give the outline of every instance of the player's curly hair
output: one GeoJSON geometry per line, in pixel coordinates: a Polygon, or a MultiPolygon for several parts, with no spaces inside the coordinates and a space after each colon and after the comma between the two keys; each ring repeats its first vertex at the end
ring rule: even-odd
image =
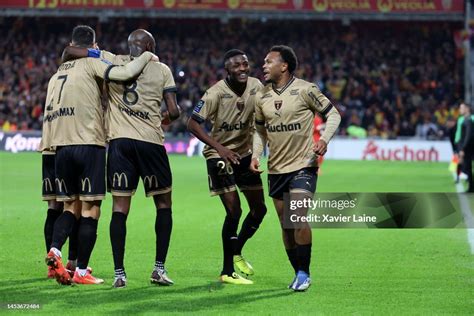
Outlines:
{"type": "Polygon", "coordinates": [[[283,61],[288,64],[288,69],[291,74],[295,71],[298,65],[298,60],[294,51],[291,47],[284,45],[275,45],[269,50],[272,52],[279,52],[283,61]]]}
{"type": "Polygon", "coordinates": [[[80,47],[88,47],[92,45],[95,41],[95,36],[96,38],[95,32],[90,26],[84,25],[78,25],[73,29],[72,36],[72,40],[74,44],[80,47]]]}

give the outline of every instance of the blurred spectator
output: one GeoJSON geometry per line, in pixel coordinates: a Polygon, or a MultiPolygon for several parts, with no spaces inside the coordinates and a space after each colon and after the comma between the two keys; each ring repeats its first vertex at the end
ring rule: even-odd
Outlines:
{"type": "Polygon", "coordinates": [[[416,136],[420,138],[429,139],[436,139],[438,135],[438,127],[431,119],[429,114],[428,114],[424,116],[423,122],[419,123],[416,128],[416,136]]]}

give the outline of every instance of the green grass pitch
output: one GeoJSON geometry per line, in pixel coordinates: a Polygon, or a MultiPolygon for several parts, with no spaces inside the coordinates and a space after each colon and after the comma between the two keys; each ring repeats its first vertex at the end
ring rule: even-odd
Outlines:
{"type": "MultiPolygon", "coordinates": [[[[46,204],[40,200],[40,154],[14,154],[0,153],[1,176],[0,181],[0,314],[9,314],[6,303],[41,303],[41,309],[22,312],[30,314],[145,314],[190,312],[200,314],[395,314],[474,314],[474,257],[470,252],[465,229],[411,229],[399,230],[367,229],[313,229],[312,286],[307,293],[294,293],[286,288],[293,276],[282,245],[279,224],[271,201],[267,198],[268,214],[260,229],[244,250],[244,255],[253,263],[256,273],[253,286],[224,286],[216,282],[221,266],[221,249],[220,232],[224,214],[219,199],[209,197],[204,159],[170,156],[174,180],[173,199],[174,226],[167,267],[176,285],[167,288],[153,286],[148,283],[154,260],[154,224],[155,212],[152,200],[146,198],[141,187],[134,198],[128,220],[125,265],[129,281],[126,289],[112,289],[113,265],[108,229],[111,213],[111,195],[103,204],[97,241],[90,264],[98,277],[106,279],[105,285],[64,287],[46,278],[45,254],[43,232],[46,204]]],[[[326,161],[323,166],[323,173],[318,182],[318,191],[333,192],[452,192],[456,189],[444,163],[427,163],[326,161]]],[[[244,214],[249,210],[243,201],[244,214]]]]}

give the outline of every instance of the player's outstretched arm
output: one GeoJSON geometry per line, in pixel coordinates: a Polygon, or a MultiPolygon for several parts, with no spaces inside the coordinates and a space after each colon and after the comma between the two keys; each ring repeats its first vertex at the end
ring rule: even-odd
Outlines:
{"type": "Polygon", "coordinates": [[[149,61],[157,61],[158,57],[150,52],[147,51],[129,63],[123,66],[116,66],[112,65],[102,75],[99,71],[97,74],[98,76],[106,79],[107,80],[122,81],[126,81],[138,76],[149,61]]]}
{"type": "Polygon", "coordinates": [[[63,50],[62,57],[62,63],[72,60],[82,58],[88,57],[99,58],[101,54],[100,55],[100,50],[92,48],[87,48],[72,46],[68,46],[63,50]]]}
{"type": "Polygon", "coordinates": [[[188,119],[187,127],[190,132],[200,140],[213,148],[217,151],[219,155],[226,163],[231,162],[234,164],[240,164],[239,160],[241,159],[240,155],[225,147],[220,144],[207,134],[199,122],[192,117],[188,119]]]}

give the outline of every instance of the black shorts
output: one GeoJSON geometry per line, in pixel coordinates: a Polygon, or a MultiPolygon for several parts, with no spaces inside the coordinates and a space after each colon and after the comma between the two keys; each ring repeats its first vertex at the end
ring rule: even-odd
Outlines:
{"type": "Polygon", "coordinates": [[[105,147],[94,145],[71,145],[71,146],[57,147],[56,154],[55,168],[56,174],[56,193],[58,201],[71,201],[77,199],[84,201],[89,201],[104,200],[106,188],[105,179],[105,147]]]}
{"type": "Polygon", "coordinates": [[[295,192],[306,193],[311,194],[311,198],[313,196],[316,190],[317,176],[317,172],[318,168],[314,167],[308,167],[288,173],[280,174],[268,174],[269,195],[273,198],[283,200],[283,193],[295,192]]]}
{"type": "Polygon", "coordinates": [[[55,153],[47,154],[43,153],[42,156],[42,200],[45,201],[56,200],[56,190],[55,177],[56,179],[55,170],[55,153]]]}
{"type": "Polygon", "coordinates": [[[115,196],[132,196],[136,191],[140,176],[144,184],[146,197],[171,192],[172,188],[172,176],[168,157],[164,146],[148,142],[125,138],[119,138],[111,141],[108,148],[107,173],[108,190],[115,196]]]}
{"type": "Polygon", "coordinates": [[[241,191],[250,190],[260,190],[263,188],[261,178],[259,174],[254,173],[249,170],[251,159],[251,155],[248,155],[240,160],[240,164],[236,165],[231,163],[226,165],[223,159],[219,158],[213,158],[207,159],[207,165],[209,185],[211,196],[219,195],[228,192],[235,191],[237,185],[241,191]]]}

